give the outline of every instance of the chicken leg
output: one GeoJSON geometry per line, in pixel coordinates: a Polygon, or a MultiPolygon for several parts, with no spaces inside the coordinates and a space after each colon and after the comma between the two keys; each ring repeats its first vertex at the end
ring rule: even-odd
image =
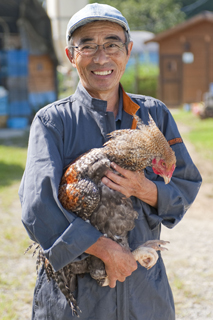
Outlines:
{"type": "MultiPolygon", "coordinates": [[[[142,245],[140,246],[132,252],[133,255],[136,261],[137,261],[144,267],[148,270],[153,267],[156,263],[158,259],[158,256],[157,251],[162,251],[169,250],[166,248],[161,246],[164,245],[165,245],[170,242],[166,241],[160,240],[149,240],[142,245]]],[[[107,286],[109,285],[109,281],[107,276],[102,286],[107,286]]]]}

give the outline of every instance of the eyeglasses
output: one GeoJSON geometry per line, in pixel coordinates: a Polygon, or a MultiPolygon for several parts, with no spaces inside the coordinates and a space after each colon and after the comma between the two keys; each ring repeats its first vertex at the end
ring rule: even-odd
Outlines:
{"type": "Polygon", "coordinates": [[[111,55],[115,54],[123,49],[123,48],[127,43],[128,42],[123,43],[120,41],[110,41],[100,45],[98,45],[94,43],[88,43],[77,46],[70,45],[72,46],[69,47],[76,49],[77,52],[84,56],[91,56],[95,54],[98,50],[99,47],[103,47],[104,50],[107,55],[111,55]]]}

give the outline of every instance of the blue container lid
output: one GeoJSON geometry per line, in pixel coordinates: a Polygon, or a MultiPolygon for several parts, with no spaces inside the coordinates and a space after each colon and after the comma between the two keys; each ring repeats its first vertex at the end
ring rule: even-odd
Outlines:
{"type": "Polygon", "coordinates": [[[28,125],[28,118],[21,117],[18,117],[14,118],[9,118],[7,121],[7,125],[9,128],[16,129],[25,129],[28,125]]]}

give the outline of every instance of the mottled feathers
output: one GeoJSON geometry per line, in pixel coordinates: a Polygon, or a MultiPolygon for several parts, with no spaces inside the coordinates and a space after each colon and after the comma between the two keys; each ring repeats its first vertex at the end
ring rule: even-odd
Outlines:
{"type": "MultiPolygon", "coordinates": [[[[134,228],[138,214],[133,208],[131,200],[120,193],[110,189],[101,182],[106,170],[110,169],[111,161],[126,169],[134,171],[140,171],[148,166],[152,166],[155,173],[161,175],[164,179],[166,183],[168,183],[175,168],[176,161],[174,153],[163,135],[157,127],[150,115],[148,126],[145,124],[136,116],[138,123],[138,129],[133,130],[129,129],[115,131],[110,134],[110,140],[104,144],[103,148],[93,149],[78,159],[69,166],[62,178],[59,189],[59,199],[63,207],[74,212],[83,219],[91,224],[107,237],[112,239],[128,249],[128,232],[134,228]]],[[[77,304],[73,295],[73,292],[77,283],[77,274],[90,273],[91,277],[95,279],[101,286],[105,282],[106,276],[105,268],[103,262],[94,256],[88,256],[86,260],[71,263],[58,272],[54,272],[49,261],[45,260],[45,268],[49,278],[53,278],[57,282],[59,287],[66,297],[72,309],[76,313],[77,304]]]]}

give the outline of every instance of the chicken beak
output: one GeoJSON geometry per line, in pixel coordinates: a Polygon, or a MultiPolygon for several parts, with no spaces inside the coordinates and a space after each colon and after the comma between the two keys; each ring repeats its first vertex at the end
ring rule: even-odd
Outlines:
{"type": "Polygon", "coordinates": [[[163,176],[165,184],[168,184],[170,182],[171,178],[167,176],[163,176]]]}

